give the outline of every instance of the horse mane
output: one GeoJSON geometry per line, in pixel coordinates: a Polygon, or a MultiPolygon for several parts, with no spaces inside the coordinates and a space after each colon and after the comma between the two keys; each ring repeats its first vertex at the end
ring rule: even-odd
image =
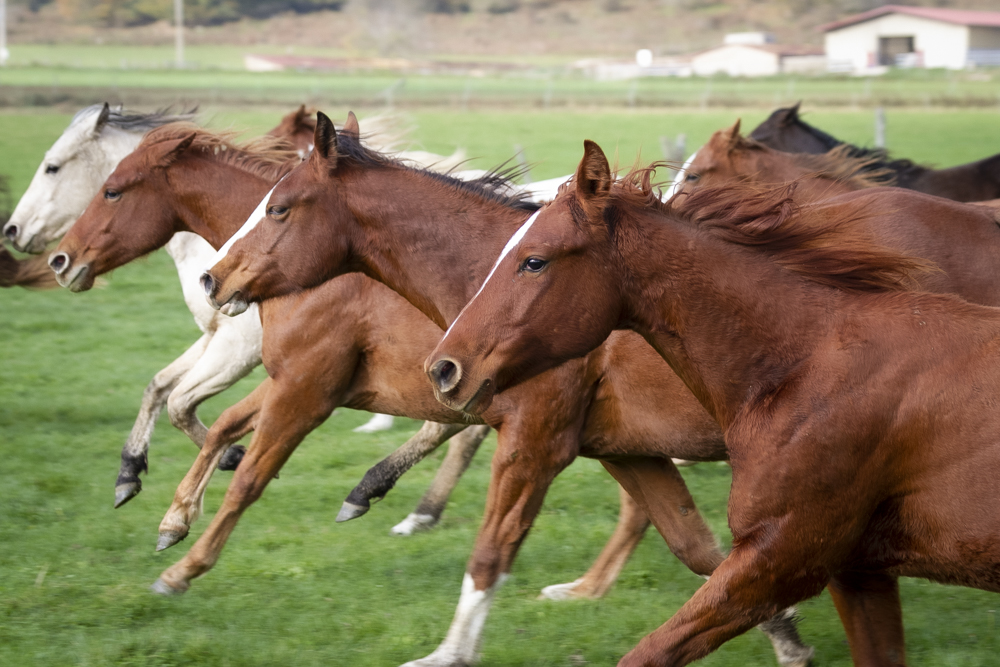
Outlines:
{"type": "MultiPolygon", "coordinates": [[[[175,114],[170,107],[165,108],[149,113],[128,112],[120,107],[110,109],[107,121],[105,122],[104,127],[113,127],[131,133],[144,133],[167,124],[178,122],[189,122],[193,120],[197,111],[197,107],[175,114]]],[[[96,104],[84,108],[77,112],[72,119],[71,125],[77,123],[80,119],[100,113],[104,105],[96,104]]]]}
{"type": "MultiPolygon", "coordinates": [[[[795,125],[821,142],[828,151],[841,147],[846,147],[846,157],[869,160],[869,170],[887,170],[899,174],[914,170],[925,171],[928,167],[916,164],[911,160],[903,158],[897,159],[890,158],[888,151],[883,148],[865,148],[842,141],[802,120],[799,115],[797,109],[792,109],[788,117],[795,125]]],[[[775,113],[783,110],[779,109],[775,113]]]]}
{"type": "Polygon", "coordinates": [[[337,154],[338,164],[345,160],[347,164],[363,168],[385,168],[400,169],[424,175],[438,182],[461,191],[476,195],[488,201],[502,206],[530,212],[536,211],[542,206],[528,199],[528,193],[518,191],[513,181],[524,173],[523,169],[509,160],[476,179],[470,180],[459,179],[452,175],[437,172],[407,164],[389,154],[382,153],[364,145],[358,138],[349,133],[338,133],[337,138],[337,154]]]}
{"type": "MultiPolygon", "coordinates": [[[[763,188],[749,184],[728,184],[724,186],[703,188],[685,197],[681,208],[678,196],[663,204],[653,175],[662,162],[645,167],[632,169],[613,185],[605,218],[608,223],[622,215],[621,205],[652,209],[666,216],[693,223],[712,237],[769,255],[773,261],[815,283],[847,291],[897,291],[912,287],[912,274],[933,269],[933,265],[874,244],[856,227],[860,216],[850,211],[835,215],[811,215],[816,205],[800,206],[793,198],[796,182],[776,188],[763,188]]],[[[608,224],[613,233],[615,224],[608,224]]]]}
{"type": "Polygon", "coordinates": [[[212,153],[217,162],[235,167],[254,176],[276,182],[302,161],[294,146],[285,139],[266,135],[241,142],[236,141],[240,132],[229,130],[218,131],[206,129],[189,122],[178,122],[159,127],[146,134],[137,150],[163,142],[184,139],[194,134],[194,139],[187,152],[198,150],[212,153]]]}

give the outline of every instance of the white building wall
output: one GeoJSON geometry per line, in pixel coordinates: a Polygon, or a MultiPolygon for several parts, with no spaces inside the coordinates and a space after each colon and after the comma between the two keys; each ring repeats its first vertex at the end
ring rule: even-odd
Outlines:
{"type": "Polygon", "coordinates": [[[878,64],[879,37],[914,36],[914,50],[923,54],[923,67],[936,68],[961,69],[965,67],[969,45],[969,30],[967,26],[952,24],[901,14],[891,14],[828,32],[825,36],[825,49],[831,69],[861,71],[878,64]]]}
{"type": "Polygon", "coordinates": [[[700,76],[708,76],[719,73],[725,73],[731,76],[765,76],[778,74],[780,69],[778,54],[751,47],[739,45],[728,45],[696,55],[692,59],[691,64],[693,73],[700,76]]]}

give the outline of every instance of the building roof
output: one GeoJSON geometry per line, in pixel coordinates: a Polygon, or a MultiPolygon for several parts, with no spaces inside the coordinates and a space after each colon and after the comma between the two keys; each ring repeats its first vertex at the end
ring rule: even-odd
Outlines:
{"type": "Polygon", "coordinates": [[[696,57],[717,51],[742,48],[747,49],[754,49],[767,52],[772,53],[780,57],[791,56],[818,55],[824,55],[824,49],[807,45],[760,44],[727,44],[700,51],[692,54],[688,57],[696,57]]]}
{"type": "Polygon", "coordinates": [[[1000,12],[977,11],[924,7],[914,7],[898,5],[887,5],[817,27],[819,31],[826,32],[839,29],[886,15],[896,13],[953,24],[982,27],[1000,27],[1000,12]]]}

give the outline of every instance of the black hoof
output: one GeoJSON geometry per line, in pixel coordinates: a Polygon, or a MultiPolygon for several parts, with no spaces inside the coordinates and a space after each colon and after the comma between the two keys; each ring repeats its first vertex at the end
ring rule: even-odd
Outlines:
{"type": "Polygon", "coordinates": [[[117,509],[139,494],[142,487],[140,482],[137,478],[133,481],[117,484],[115,488],[115,497],[114,508],[117,509]]]}
{"type": "Polygon", "coordinates": [[[226,450],[219,462],[217,466],[219,470],[230,471],[236,470],[246,453],[246,448],[241,445],[233,445],[226,450]]]}

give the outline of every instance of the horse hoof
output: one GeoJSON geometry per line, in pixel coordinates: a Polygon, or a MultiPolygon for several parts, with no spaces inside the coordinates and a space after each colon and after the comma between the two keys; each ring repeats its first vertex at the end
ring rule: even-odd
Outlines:
{"type": "Polygon", "coordinates": [[[345,501],[335,520],[338,523],[345,522],[360,517],[369,511],[370,507],[366,507],[347,502],[345,501]]]}
{"type": "Polygon", "coordinates": [[[218,470],[229,471],[236,470],[246,453],[246,448],[241,445],[233,445],[227,449],[221,458],[217,466],[218,470]]]}
{"type": "Polygon", "coordinates": [[[183,594],[186,590],[186,587],[182,589],[173,587],[166,583],[161,577],[156,580],[150,587],[150,590],[155,593],[164,596],[174,596],[183,594]]]}
{"type": "Polygon", "coordinates": [[[141,490],[141,483],[138,481],[120,484],[115,487],[115,497],[114,508],[117,509],[139,494],[141,490]]]}
{"type": "Polygon", "coordinates": [[[157,541],[156,552],[162,551],[176,544],[186,538],[187,533],[182,533],[179,531],[161,531],[157,541]]]}
{"type": "Polygon", "coordinates": [[[411,513],[401,522],[391,529],[391,534],[398,535],[411,535],[415,533],[430,530],[437,522],[437,518],[431,515],[411,513]]]}
{"type": "Polygon", "coordinates": [[[578,596],[574,592],[582,579],[579,579],[569,583],[551,585],[543,588],[537,599],[544,600],[563,601],[567,600],[578,599],[578,596]]]}
{"type": "Polygon", "coordinates": [[[680,467],[688,467],[696,465],[700,462],[682,459],[674,458],[672,460],[675,466],[680,467]]]}

